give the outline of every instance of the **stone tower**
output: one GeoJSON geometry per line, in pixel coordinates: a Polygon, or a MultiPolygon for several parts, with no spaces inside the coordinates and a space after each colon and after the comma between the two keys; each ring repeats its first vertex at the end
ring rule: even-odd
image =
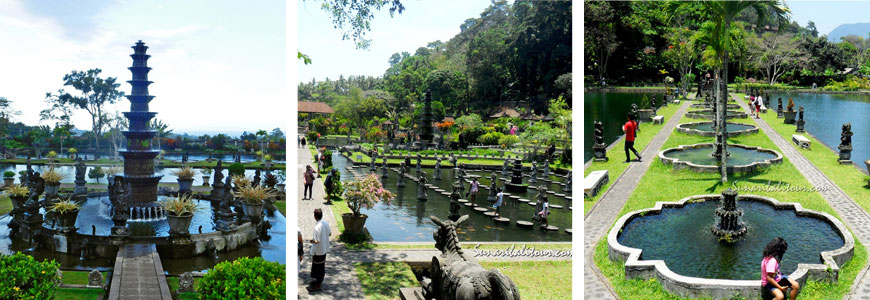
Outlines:
{"type": "Polygon", "coordinates": [[[147,66],[147,60],[151,57],[145,53],[148,48],[140,39],[133,47],[134,52],[131,56],[134,64],[128,68],[132,73],[132,79],[127,81],[132,87],[131,93],[126,96],[131,104],[129,112],[123,112],[124,116],[128,119],[129,127],[123,134],[127,139],[127,149],[120,152],[124,159],[124,176],[126,181],[130,183],[131,192],[128,206],[133,207],[151,207],[157,199],[157,185],[162,176],[154,175],[154,159],[160,152],[151,148],[151,140],[156,135],[156,131],[150,130],[149,122],[157,113],[149,111],[149,102],[155,97],[149,95],[148,87],[152,82],[148,80],[148,74],[151,68],[147,66]]]}

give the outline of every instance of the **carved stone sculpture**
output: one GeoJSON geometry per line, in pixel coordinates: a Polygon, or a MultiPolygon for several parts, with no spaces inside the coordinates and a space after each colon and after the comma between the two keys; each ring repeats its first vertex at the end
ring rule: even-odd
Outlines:
{"type": "Polygon", "coordinates": [[[419,178],[418,184],[417,195],[417,200],[421,201],[425,201],[428,200],[428,196],[426,190],[427,189],[425,185],[428,183],[425,172],[423,172],[419,178]]]}
{"type": "Polygon", "coordinates": [[[405,185],[404,181],[405,169],[406,165],[405,162],[401,162],[400,164],[399,171],[399,175],[397,183],[398,188],[399,187],[404,187],[405,185]]]}
{"type": "Polygon", "coordinates": [[[86,170],[86,166],[81,157],[77,157],[75,167],[75,182],[74,195],[83,195],[87,193],[86,180],[85,181],[86,170]]]}
{"type": "Polygon", "coordinates": [[[459,200],[461,196],[457,186],[458,185],[454,184],[452,193],[450,195],[450,203],[448,219],[455,221],[460,217],[459,213],[461,206],[458,200],[459,200]]]}
{"type": "Polygon", "coordinates": [[[851,130],[851,124],[848,122],[842,126],[841,143],[838,147],[839,151],[839,159],[838,161],[842,164],[851,164],[851,158],[852,144],[851,137],[853,134],[851,130]]]}
{"type": "Polygon", "coordinates": [[[798,119],[796,122],[796,132],[801,133],[805,132],[804,128],[805,124],[804,117],[804,110],[803,106],[800,106],[799,109],[798,115],[798,119]]]}
{"type": "Polygon", "coordinates": [[[183,272],[179,278],[179,287],[176,291],[176,293],[178,293],[195,292],[194,287],[194,280],[192,274],[189,272],[183,272]]]}
{"type": "Polygon", "coordinates": [[[101,272],[95,269],[88,274],[88,282],[87,286],[100,287],[102,287],[103,283],[103,276],[101,272]]]}
{"type": "Polygon", "coordinates": [[[536,183],[537,181],[537,165],[535,161],[532,161],[532,170],[530,176],[529,183],[536,183]]]}
{"type": "Polygon", "coordinates": [[[433,175],[435,180],[440,180],[441,178],[441,157],[437,157],[436,160],[436,162],[434,168],[434,175],[433,175]]]}

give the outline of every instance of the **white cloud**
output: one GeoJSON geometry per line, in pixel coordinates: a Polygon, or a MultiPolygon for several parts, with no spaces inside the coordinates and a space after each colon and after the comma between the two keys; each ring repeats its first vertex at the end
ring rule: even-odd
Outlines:
{"type": "Polygon", "coordinates": [[[183,27],[168,29],[155,29],[147,30],[141,33],[141,35],[146,37],[161,38],[168,38],[175,37],[181,35],[187,35],[208,29],[206,28],[208,27],[200,25],[188,25],[183,27]]]}

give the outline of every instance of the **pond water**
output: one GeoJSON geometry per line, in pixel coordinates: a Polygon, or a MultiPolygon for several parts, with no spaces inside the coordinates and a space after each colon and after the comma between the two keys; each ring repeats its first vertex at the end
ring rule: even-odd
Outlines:
{"type": "MultiPolygon", "coordinates": [[[[700,165],[719,165],[719,159],[712,156],[713,146],[708,147],[680,150],[666,153],[665,156],[671,158],[676,158],[682,161],[688,161],[700,165]]],[[[747,165],[752,163],[776,158],[776,154],[746,149],[738,147],[728,147],[727,150],[730,155],[728,157],[728,163],[731,165],[747,165]]]]}
{"type": "Polygon", "coordinates": [[[781,268],[782,274],[789,274],[794,271],[799,263],[821,263],[820,252],[837,249],[844,245],[844,241],[827,222],[814,218],[798,217],[793,210],[778,210],[764,203],[752,201],[739,201],[737,206],[745,211],[742,218],[747,227],[747,233],[732,245],[722,245],[711,231],[712,226],[718,222],[714,212],[720,201],[708,201],[688,204],[681,208],[664,208],[660,214],[651,214],[631,220],[623,229],[618,239],[621,244],[630,247],[642,249],[641,260],[664,260],[669,269],[680,275],[696,277],[741,280],[761,280],[759,267],[764,247],[775,237],[783,237],[788,244],[788,249],[783,258],[781,268]]]}
{"type": "MultiPolygon", "coordinates": [[[[783,99],[783,109],[787,105],[789,96],[793,98],[796,108],[804,105],[805,112],[804,116],[805,124],[805,130],[817,138],[823,143],[836,151],[837,147],[840,143],[840,139],[843,123],[851,122],[853,134],[852,141],[853,148],[852,155],[852,160],[858,164],[862,169],[866,168],[864,161],[870,159],[870,120],[867,116],[867,112],[870,112],[870,96],[862,95],[832,94],[809,94],[803,93],[781,94],[771,93],[771,102],[775,108],[776,99],[780,97],[783,99]]],[[[836,159],[836,154],[832,153],[830,159],[836,159]]]]}
{"type": "MultiPolygon", "coordinates": [[[[267,260],[286,264],[286,219],[279,211],[270,212],[265,210],[265,220],[270,222],[272,226],[268,233],[268,240],[256,240],[250,245],[231,251],[186,258],[175,258],[161,257],[162,264],[165,271],[171,274],[178,274],[189,271],[205,271],[213,267],[217,263],[242,257],[253,257],[260,256],[267,260]]],[[[0,218],[0,253],[9,254],[19,251],[33,256],[39,260],[48,259],[57,261],[64,269],[74,269],[89,270],[93,269],[108,270],[112,268],[114,259],[98,258],[81,259],[78,255],[60,253],[45,249],[29,250],[30,246],[28,242],[10,238],[10,230],[8,225],[12,218],[7,214],[0,218]]],[[[112,222],[108,213],[109,209],[107,197],[92,197],[83,206],[76,223],[79,233],[91,234],[91,225],[97,225],[97,235],[109,235],[112,222]]],[[[168,224],[165,218],[160,220],[148,221],[128,221],[128,227],[133,235],[168,236],[168,224]]],[[[190,233],[197,233],[199,225],[203,225],[203,233],[212,232],[214,224],[213,213],[209,201],[198,201],[199,206],[205,208],[195,214],[190,227],[190,233]]],[[[51,228],[50,221],[43,225],[51,228]]]]}
{"type": "MultiPolygon", "coordinates": [[[[631,103],[636,103],[639,105],[643,95],[647,95],[650,97],[654,94],[634,93],[602,92],[584,92],[584,161],[590,160],[593,156],[592,150],[593,140],[594,121],[601,121],[604,126],[604,142],[609,145],[623,135],[622,126],[627,121],[626,114],[631,111],[631,103]]],[[[656,98],[659,106],[661,105],[663,94],[659,93],[656,98]]]]}
{"type": "MultiPolygon", "coordinates": [[[[693,129],[701,131],[713,132],[713,122],[701,122],[696,124],[682,125],[681,127],[693,129]]],[[[726,128],[729,133],[745,130],[752,129],[756,127],[754,125],[734,123],[728,123],[726,128]]]]}
{"type": "MultiPolygon", "coordinates": [[[[404,187],[397,188],[398,173],[391,170],[387,179],[380,178],[386,188],[398,195],[390,204],[380,202],[372,209],[362,211],[369,216],[365,225],[376,242],[433,242],[432,233],[438,228],[428,217],[433,214],[443,220],[447,219],[449,212],[449,198],[431,189],[427,191],[429,201],[421,202],[416,199],[418,183],[406,178],[404,187]]],[[[553,208],[549,217],[549,224],[558,227],[560,231],[545,231],[538,228],[538,223],[533,221],[534,207],[522,202],[509,200],[505,195],[505,204],[501,209],[502,216],[512,220],[509,224],[496,223],[490,218],[463,205],[460,214],[469,215],[469,219],[461,224],[458,231],[460,241],[571,241],[571,235],[565,234],[564,229],[572,228],[572,211],[568,209],[572,205],[570,200],[547,193],[550,204],[564,206],[560,209],[553,208]],[[515,223],[518,219],[535,223],[534,228],[518,228],[515,223]]],[[[428,175],[429,183],[447,191],[452,191],[453,177],[453,169],[446,167],[442,169],[442,180],[432,179],[434,169],[423,169],[428,175]]],[[[482,176],[478,179],[481,188],[476,200],[476,204],[483,207],[492,208],[487,199],[488,191],[481,187],[489,185],[491,172],[467,171],[468,175],[482,176]]],[[[342,171],[342,180],[352,180],[353,176],[345,168],[347,160],[338,154],[334,154],[333,161],[335,167],[342,171]]],[[[512,193],[521,198],[534,201],[537,191],[531,189],[524,193],[512,193]]],[[[558,184],[547,184],[539,179],[538,184],[546,184],[548,189],[562,194],[562,186],[558,184]]],[[[369,166],[355,169],[357,173],[368,174],[369,166]]],[[[563,182],[564,178],[551,177],[555,182],[563,182]]],[[[469,190],[469,185],[465,183],[465,191],[469,190]]],[[[503,185],[504,181],[499,180],[499,185],[503,185]]],[[[496,174],[501,178],[501,171],[496,174]]],[[[411,175],[415,172],[411,167],[411,175]]],[[[377,174],[382,174],[379,168],[377,174]]],[[[527,183],[528,177],[523,182],[527,183]]]]}
{"type": "MultiPolygon", "coordinates": [[[[183,153],[173,152],[169,152],[163,156],[165,159],[175,161],[181,161],[183,153]]],[[[199,154],[190,154],[187,161],[192,162],[203,161],[209,158],[209,155],[199,154]]],[[[233,154],[212,154],[210,158],[217,159],[222,159],[225,163],[233,161],[233,154]]],[[[256,155],[252,154],[242,154],[240,159],[242,163],[247,163],[256,161],[257,159],[256,155]]],[[[93,160],[94,156],[93,153],[77,153],[78,156],[85,160],[93,160]]],[[[111,158],[113,155],[102,154],[100,158],[111,158]]],[[[285,163],[285,160],[277,160],[273,159],[273,163],[285,163]]],[[[17,158],[27,158],[27,155],[19,154],[18,153],[17,158]]],[[[35,159],[35,156],[30,157],[35,159]]]]}
{"type": "MultiPolygon", "coordinates": [[[[155,167],[155,175],[163,175],[159,183],[177,183],[177,176],[172,174],[180,168],[163,168],[155,167]]],[[[75,179],[75,166],[64,165],[62,166],[56,166],[55,169],[66,176],[60,183],[74,183],[75,179]]],[[[15,180],[16,184],[20,183],[18,172],[26,170],[26,165],[16,164],[0,164],[0,173],[7,171],[12,171],[16,173],[15,180]]],[[[89,183],[107,183],[105,176],[98,181],[87,177],[87,173],[94,167],[88,166],[86,170],[86,175],[85,180],[89,183]]],[[[202,174],[200,169],[194,169],[197,171],[194,177],[193,185],[198,186],[202,185],[202,174]]],[[[42,173],[44,170],[48,169],[48,165],[32,165],[33,171],[42,173]]],[[[256,170],[246,169],[244,174],[248,177],[253,178],[256,170]]],[[[229,174],[225,164],[223,172],[224,178],[229,174]]],[[[261,171],[261,182],[265,176],[265,172],[261,171]]],[[[213,180],[214,169],[211,174],[210,185],[213,180]]]]}

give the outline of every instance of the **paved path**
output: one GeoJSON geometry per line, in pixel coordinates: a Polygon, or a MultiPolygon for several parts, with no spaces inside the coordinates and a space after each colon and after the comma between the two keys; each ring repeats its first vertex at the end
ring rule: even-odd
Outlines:
{"type": "Polygon", "coordinates": [[[128,244],[120,248],[116,257],[110,291],[108,299],[113,300],[121,299],[128,300],[171,300],[172,298],[156,248],[153,244],[128,244]]]}
{"type": "Polygon", "coordinates": [[[585,258],[584,275],[584,299],[617,299],[618,297],[595,265],[593,258],[594,249],[598,242],[612,225],[629,197],[657,155],[663,145],[689,107],[692,101],[683,101],[678,110],[649,143],[641,153],[642,162],[633,162],[611,186],[593,207],[584,219],[584,254],[585,258]]]}
{"type": "MultiPolygon", "coordinates": [[[[781,149],[782,153],[814,187],[832,187],[819,192],[823,197],[837,212],[844,222],[864,245],[870,245],[870,215],[863,209],[804,156],[799,151],[793,143],[780,135],[763,119],[755,119],[762,131],[781,149]]],[[[850,292],[843,299],[870,299],[870,276],[867,265],[865,265],[852,287],[850,292]]],[[[742,99],[737,99],[737,103],[748,113],[749,109],[742,99]]],[[[836,154],[831,153],[831,160],[836,159],[836,154]]],[[[768,113],[775,113],[775,110],[768,110],[768,113]]]]}
{"type": "Polygon", "coordinates": [[[312,200],[302,200],[303,186],[303,173],[306,165],[315,166],[310,151],[300,150],[298,154],[298,163],[295,171],[298,175],[299,189],[297,198],[299,218],[297,223],[305,241],[306,254],[302,263],[298,279],[299,295],[300,299],[365,299],[359,279],[352,264],[355,260],[339,255],[344,252],[342,245],[336,247],[335,243],[340,234],[330,206],[325,204],[325,192],[323,186],[322,178],[317,178],[313,186],[312,200]],[[321,291],[310,295],[306,289],[306,282],[311,280],[310,274],[311,264],[310,245],[307,241],[312,239],[313,228],[315,224],[313,214],[314,208],[322,208],[324,217],[330,225],[332,236],[330,237],[331,249],[327,255],[326,274],[321,291]]]}

